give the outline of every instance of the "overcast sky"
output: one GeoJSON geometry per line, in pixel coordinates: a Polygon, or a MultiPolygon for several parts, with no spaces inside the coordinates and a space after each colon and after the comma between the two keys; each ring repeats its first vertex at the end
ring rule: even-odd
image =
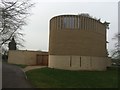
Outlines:
{"type": "Polygon", "coordinates": [[[114,45],[115,41],[112,40],[113,37],[115,33],[118,33],[118,0],[104,0],[100,2],[100,0],[67,0],[69,1],[61,0],[49,0],[49,3],[48,0],[43,0],[45,1],[39,0],[34,0],[32,1],[36,3],[35,6],[31,10],[32,15],[28,18],[27,23],[28,21],[28,25],[23,27],[23,31],[21,31],[25,34],[24,38],[25,40],[24,44],[25,48],[20,48],[22,49],[33,50],[37,50],[48,51],[49,45],[49,22],[51,18],[58,15],[69,14],[75,14],[75,15],[83,13],[88,13],[92,16],[97,18],[99,19],[100,17],[102,22],[106,21],[110,22],[110,28],[111,29],[107,30],[107,40],[109,43],[107,46],[109,51],[112,51],[110,50],[114,49],[114,45]]]}

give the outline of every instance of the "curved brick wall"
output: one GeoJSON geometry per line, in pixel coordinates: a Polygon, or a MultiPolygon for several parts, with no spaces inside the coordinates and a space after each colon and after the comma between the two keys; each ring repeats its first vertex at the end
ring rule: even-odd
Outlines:
{"type": "Polygon", "coordinates": [[[94,19],[88,17],[75,15],[64,15],[60,16],[57,16],[51,19],[50,22],[50,34],[49,51],[50,55],[74,55],[91,56],[107,56],[106,43],[106,29],[104,24],[94,19]],[[66,23],[66,27],[65,24],[65,20],[72,21],[72,23],[66,23]]]}
{"type": "Polygon", "coordinates": [[[106,28],[105,24],[97,20],[90,17],[79,15],[59,15],[61,16],[56,16],[51,19],[50,22],[50,29],[49,48],[49,67],[54,68],[66,69],[75,70],[105,70],[107,66],[107,61],[105,61],[109,59],[107,58],[106,39],[106,28]],[[79,64],[77,67],[77,63],[79,63],[81,62],[82,66],[81,68],[79,64]],[[74,57],[75,56],[80,58],[75,58],[70,59],[70,57],[74,57]],[[86,57],[91,57],[91,59],[89,59],[86,57]],[[86,62],[86,64],[83,64],[83,62],[86,62]],[[89,65],[89,68],[86,66],[89,65]],[[81,56],[82,57],[84,58],[81,59],[81,56]],[[72,60],[72,64],[71,62],[70,60],[72,60]],[[90,65],[94,65],[94,66],[90,66],[90,65]],[[76,65],[73,64],[76,63],[76,65]],[[96,64],[98,66],[95,66],[96,64]],[[84,60],[85,57],[86,59],[84,60]],[[93,64],[90,64],[91,63],[93,64]],[[100,63],[102,64],[99,64],[100,63]]]}

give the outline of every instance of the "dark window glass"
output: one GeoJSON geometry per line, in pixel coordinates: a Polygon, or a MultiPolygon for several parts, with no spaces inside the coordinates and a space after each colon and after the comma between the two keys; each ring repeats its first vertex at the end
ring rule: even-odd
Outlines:
{"type": "Polygon", "coordinates": [[[70,26],[68,27],[73,28],[74,28],[74,17],[70,17],[69,20],[70,26]]]}
{"type": "Polygon", "coordinates": [[[74,28],[74,19],[76,18],[72,17],[64,17],[63,20],[63,28],[74,28]]]}

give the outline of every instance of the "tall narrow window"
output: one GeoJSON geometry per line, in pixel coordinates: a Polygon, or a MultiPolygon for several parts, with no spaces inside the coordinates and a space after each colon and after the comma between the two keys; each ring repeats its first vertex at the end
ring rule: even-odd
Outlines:
{"type": "Polygon", "coordinates": [[[73,29],[74,27],[74,17],[70,17],[69,19],[70,27],[68,27],[73,29]]]}
{"type": "Polygon", "coordinates": [[[61,24],[60,22],[61,26],[61,29],[65,28],[64,27],[64,21],[62,16],[61,19],[61,24]]]}
{"type": "Polygon", "coordinates": [[[63,20],[63,28],[67,28],[67,18],[69,17],[64,17],[63,20]]]}
{"type": "Polygon", "coordinates": [[[71,17],[63,17],[63,28],[70,28],[70,29],[74,28],[75,24],[74,26],[75,18],[70,16],[71,17]]]}
{"type": "Polygon", "coordinates": [[[78,15],[78,20],[77,25],[78,23],[78,30],[80,27],[80,17],[78,15]]]}
{"type": "Polygon", "coordinates": [[[83,28],[85,31],[85,17],[83,17],[83,28]]]}
{"type": "Polygon", "coordinates": [[[94,20],[92,20],[92,30],[94,30],[94,20]]]}
{"type": "Polygon", "coordinates": [[[61,25],[60,21],[60,17],[58,17],[57,21],[58,23],[58,27],[57,25],[58,29],[60,29],[60,23],[61,25]]]}
{"type": "Polygon", "coordinates": [[[58,17],[56,17],[56,23],[55,21],[56,25],[56,29],[58,30],[58,24],[59,26],[58,17]]]}
{"type": "Polygon", "coordinates": [[[74,18],[74,28],[77,29],[77,28],[78,24],[77,26],[78,20],[76,19],[78,19],[76,15],[74,18]]]}
{"type": "Polygon", "coordinates": [[[81,26],[81,30],[83,30],[83,23],[84,25],[83,21],[83,17],[81,17],[81,24],[80,22],[81,26]]]}
{"type": "Polygon", "coordinates": [[[95,21],[93,19],[93,30],[95,30],[95,21]]]}
{"type": "Polygon", "coordinates": [[[87,24],[88,28],[86,29],[90,30],[90,19],[88,19],[88,23],[87,24]]]}
{"type": "Polygon", "coordinates": [[[84,30],[86,30],[86,17],[84,17],[84,30]]]}

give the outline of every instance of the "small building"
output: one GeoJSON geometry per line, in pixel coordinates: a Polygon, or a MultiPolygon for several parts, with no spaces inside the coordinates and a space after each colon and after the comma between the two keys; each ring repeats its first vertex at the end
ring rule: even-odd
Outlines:
{"type": "Polygon", "coordinates": [[[31,65],[36,65],[47,66],[48,64],[48,52],[36,51],[21,50],[10,50],[8,56],[8,63],[16,64],[31,65]]]}

